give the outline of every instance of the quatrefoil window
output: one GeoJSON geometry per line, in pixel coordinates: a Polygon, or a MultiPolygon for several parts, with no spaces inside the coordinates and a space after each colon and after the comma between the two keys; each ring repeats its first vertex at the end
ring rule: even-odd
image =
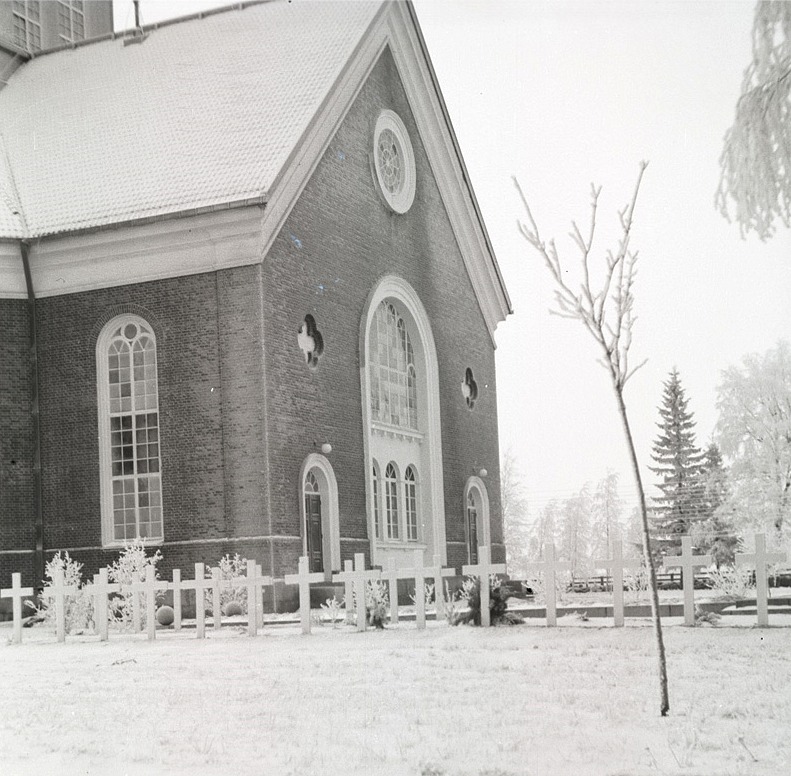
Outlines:
{"type": "Polygon", "coordinates": [[[478,389],[477,384],[473,376],[472,370],[468,367],[466,370],[464,380],[461,385],[462,394],[465,398],[468,408],[472,410],[478,397],[478,389]]]}
{"type": "Polygon", "coordinates": [[[318,365],[318,361],[323,352],[323,338],[316,325],[315,320],[311,314],[307,314],[299,327],[297,340],[299,347],[302,351],[308,366],[314,368],[318,365]]]}

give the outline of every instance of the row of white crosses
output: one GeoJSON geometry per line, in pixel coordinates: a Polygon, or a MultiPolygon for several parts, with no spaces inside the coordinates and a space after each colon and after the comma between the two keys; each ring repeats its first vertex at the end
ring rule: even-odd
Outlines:
{"type": "MultiPolygon", "coordinates": [[[[262,574],[261,567],[252,560],[247,560],[246,576],[222,581],[218,569],[212,569],[212,577],[206,578],[204,563],[196,563],[194,579],[183,580],[179,569],[173,570],[172,581],[157,580],[153,565],[146,566],[144,579],[127,584],[109,583],[107,569],[103,567],[81,591],[93,598],[95,629],[101,641],[108,640],[109,599],[112,594],[132,593],[132,625],[135,632],[141,631],[142,611],[141,599],[145,600],[145,616],[147,636],[152,641],[156,636],[156,599],[160,592],[173,590],[174,630],[180,630],[182,623],[182,591],[194,590],[196,600],[196,638],[205,638],[205,596],[211,592],[214,629],[221,628],[220,598],[222,587],[243,587],[247,589],[248,609],[248,634],[255,636],[263,620],[262,589],[275,583],[274,578],[262,574]]],[[[425,597],[425,582],[433,579],[437,606],[437,619],[444,619],[443,579],[455,574],[454,568],[443,568],[440,556],[434,555],[432,566],[423,566],[423,551],[415,550],[412,568],[397,568],[393,559],[385,570],[365,569],[365,559],[363,553],[356,553],[354,562],[345,560],[344,571],[333,575],[333,580],[344,582],[347,620],[351,614],[352,601],[356,599],[356,621],[358,631],[366,628],[366,586],[370,580],[384,580],[389,586],[391,622],[398,622],[398,579],[415,579],[416,624],[420,630],[426,626],[425,597]]],[[[310,584],[324,580],[324,573],[309,571],[308,557],[299,558],[298,573],[284,576],[285,585],[298,585],[300,618],[303,633],[310,633],[310,584]]],[[[57,640],[62,643],[66,637],[66,609],[68,597],[77,595],[77,586],[66,584],[62,570],[57,570],[44,593],[54,608],[57,640]]],[[[0,597],[12,599],[13,627],[12,641],[19,643],[22,639],[22,599],[33,594],[33,588],[21,586],[21,574],[13,573],[11,588],[0,590],[0,597]]],[[[463,573],[487,579],[492,574],[505,572],[505,564],[490,564],[488,547],[480,547],[480,563],[463,567],[463,573]]],[[[484,583],[481,590],[482,624],[489,625],[489,585],[484,583]]]]}
{"type": "MultiPolygon", "coordinates": [[[[736,553],[736,565],[748,565],[755,568],[757,622],[759,626],[768,626],[768,581],[767,566],[776,563],[786,562],[787,556],[785,552],[768,553],[766,549],[766,539],[764,534],[755,534],[755,553],[736,553]]],[[[681,551],[680,555],[664,556],[663,562],[666,568],[681,568],[684,599],[684,622],[688,627],[695,624],[694,581],[695,569],[708,566],[713,562],[712,556],[703,554],[693,554],[691,536],[682,536],[681,541],[681,551]]],[[[624,621],[623,608],[623,570],[627,568],[640,568],[641,559],[623,559],[622,554],[622,546],[620,541],[612,541],[612,559],[594,561],[595,567],[611,569],[614,603],[614,626],[623,626],[624,621]]]]}

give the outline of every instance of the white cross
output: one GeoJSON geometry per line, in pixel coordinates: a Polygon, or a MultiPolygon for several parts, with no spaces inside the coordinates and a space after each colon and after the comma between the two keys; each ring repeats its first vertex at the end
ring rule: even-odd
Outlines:
{"type": "Polygon", "coordinates": [[[182,586],[180,569],[173,569],[172,574],[172,579],[171,588],[173,592],[173,599],[174,619],[173,626],[175,631],[180,631],[182,622],[182,601],[181,594],[182,586]]]}
{"type": "Polygon", "coordinates": [[[310,634],[310,582],[316,582],[323,581],[324,577],[323,572],[315,572],[311,573],[309,570],[309,558],[306,556],[300,556],[298,564],[298,574],[285,575],[284,580],[286,585],[298,584],[299,588],[299,601],[301,625],[303,634],[310,634]]]}
{"type": "Polygon", "coordinates": [[[246,576],[232,579],[232,585],[246,586],[247,590],[248,628],[248,635],[255,636],[262,619],[260,615],[258,603],[260,598],[259,594],[263,587],[272,585],[274,580],[269,576],[263,576],[260,568],[254,560],[248,559],[246,565],[246,576]]]}
{"type": "MultiPolygon", "coordinates": [[[[364,631],[366,627],[366,585],[367,581],[381,578],[381,573],[378,569],[365,571],[365,558],[363,553],[355,553],[354,569],[352,572],[346,564],[344,564],[345,571],[333,574],[333,581],[350,581],[353,585],[356,598],[357,620],[357,631],[364,631]]],[[[347,597],[346,609],[349,610],[349,601],[347,597]]]]}
{"type": "Polygon", "coordinates": [[[12,588],[0,589],[0,598],[12,598],[13,635],[12,639],[14,643],[22,643],[22,598],[26,596],[33,596],[33,587],[21,588],[21,574],[15,571],[12,575],[12,588]]]}
{"type": "Polygon", "coordinates": [[[205,578],[204,563],[195,563],[195,573],[194,580],[181,581],[181,589],[190,589],[195,590],[196,633],[196,637],[200,639],[205,638],[205,612],[204,591],[211,588],[214,580],[205,578]]]}
{"type": "Polygon", "coordinates": [[[47,598],[54,598],[57,642],[65,642],[65,614],[66,616],[65,597],[68,595],[76,595],[78,587],[74,585],[65,585],[65,578],[63,569],[56,569],[53,574],[52,584],[44,589],[43,596],[47,598]]]}
{"type": "Polygon", "coordinates": [[[615,627],[622,627],[624,623],[624,595],[623,570],[627,568],[640,568],[642,564],[641,559],[624,559],[622,553],[622,540],[612,540],[612,558],[605,560],[594,560],[594,567],[611,570],[613,596],[614,604],[613,610],[615,627]]]}
{"type": "Polygon", "coordinates": [[[488,546],[482,544],[479,548],[479,564],[464,565],[462,569],[463,574],[469,576],[477,576],[480,580],[480,600],[481,626],[490,627],[490,594],[489,577],[494,574],[506,572],[506,564],[492,564],[490,558],[490,550],[488,546]]]}
{"type": "Polygon", "coordinates": [[[390,605],[390,619],[391,623],[397,623],[399,619],[398,596],[398,580],[410,577],[410,570],[406,569],[398,569],[395,557],[388,558],[388,569],[381,571],[381,579],[387,581],[390,605]]]}
{"type": "Polygon", "coordinates": [[[571,566],[569,562],[557,562],[554,544],[550,542],[544,545],[544,561],[540,562],[536,561],[527,564],[528,568],[544,572],[546,607],[546,615],[547,627],[556,626],[556,572],[570,570],[571,566]]]}
{"type": "Polygon", "coordinates": [[[694,626],[695,621],[694,610],[694,570],[698,567],[704,567],[709,565],[714,561],[710,555],[692,555],[692,540],[690,536],[681,536],[682,545],[681,554],[672,556],[664,556],[663,562],[665,567],[680,567],[682,571],[682,579],[684,595],[684,621],[686,626],[694,626]]]}
{"type": "Polygon", "coordinates": [[[755,552],[751,554],[736,553],[736,564],[750,564],[755,566],[756,588],[757,622],[758,626],[768,626],[768,584],[767,565],[786,561],[787,557],[786,552],[766,553],[766,538],[764,534],[755,534],[755,552]]]}
{"type": "Polygon", "coordinates": [[[433,563],[428,575],[434,578],[434,589],[436,613],[436,619],[440,620],[445,618],[445,604],[443,578],[446,577],[455,576],[455,568],[443,568],[440,555],[436,553],[433,557],[433,563]]]}
{"type": "Polygon", "coordinates": [[[94,628],[101,641],[108,641],[108,599],[109,593],[118,593],[121,587],[118,583],[112,584],[108,582],[108,570],[105,566],[99,570],[98,574],[94,575],[92,583],[85,586],[84,590],[94,598],[94,628]]]}
{"type": "Polygon", "coordinates": [[[425,629],[426,625],[425,608],[425,578],[430,575],[430,570],[423,567],[423,550],[414,550],[413,554],[414,562],[414,567],[410,569],[402,569],[401,574],[405,577],[415,579],[415,594],[414,594],[416,613],[416,625],[418,629],[425,629]]]}
{"type": "Polygon", "coordinates": [[[156,620],[155,616],[156,610],[156,595],[158,590],[167,590],[170,586],[167,581],[157,580],[155,567],[148,563],[145,567],[145,576],[142,581],[134,582],[127,587],[133,592],[133,615],[137,611],[135,630],[139,630],[139,602],[138,593],[143,593],[146,601],[146,622],[147,636],[149,640],[155,640],[156,620]]]}

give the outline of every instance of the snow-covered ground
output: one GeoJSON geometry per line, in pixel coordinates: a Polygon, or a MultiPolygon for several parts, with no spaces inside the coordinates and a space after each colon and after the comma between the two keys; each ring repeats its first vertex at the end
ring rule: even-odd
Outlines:
{"type": "Polygon", "coordinates": [[[351,627],[319,627],[306,637],[294,625],[267,625],[256,639],[227,627],[199,642],[193,631],[161,632],[154,643],[142,636],[116,635],[103,644],[90,637],[71,637],[64,646],[42,627],[26,630],[24,645],[6,644],[11,626],[0,624],[0,773],[4,776],[141,776],[149,774],[361,775],[486,776],[575,774],[785,774],[791,771],[791,616],[774,616],[771,629],[750,628],[752,618],[729,618],[727,627],[683,628],[679,619],[665,621],[672,714],[660,719],[652,630],[647,620],[629,620],[623,630],[566,616],[554,630],[537,621],[511,628],[452,627],[431,622],[424,632],[405,622],[381,632],[356,633],[351,627]]]}

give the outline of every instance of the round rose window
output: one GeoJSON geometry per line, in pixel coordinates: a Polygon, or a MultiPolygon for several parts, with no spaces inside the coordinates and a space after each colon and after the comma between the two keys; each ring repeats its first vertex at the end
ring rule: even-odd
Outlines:
{"type": "Polygon", "coordinates": [[[383,196],[388,205],[397,213],[405,213],[411,208],[415,193],[415,162],[413,149],[403,122],[394,112],[387,110],[381,113],[377,121],[374,136],[374,165],[377,180],[383,196]]]}

